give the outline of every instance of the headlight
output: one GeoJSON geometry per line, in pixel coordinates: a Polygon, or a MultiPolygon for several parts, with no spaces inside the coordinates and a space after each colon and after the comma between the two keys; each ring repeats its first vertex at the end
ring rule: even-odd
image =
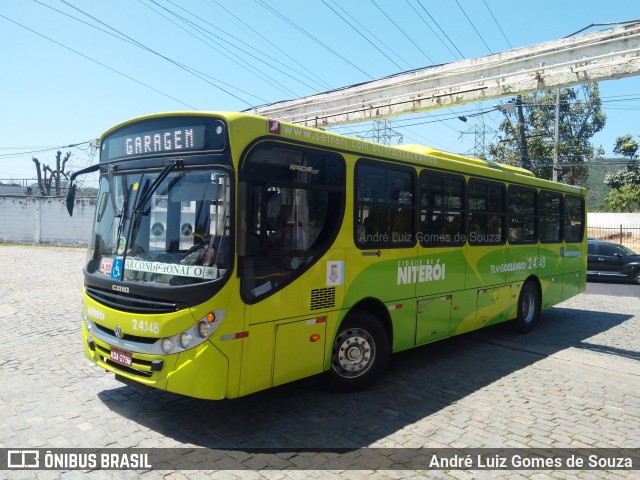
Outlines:
{"type": "Polygon", "coordinates": [[[187,349],[189,346],[191,342],[191,337],[189,333],[187,332],[183,332],[180,337],[180,344],[183,349],[187,349]]]}
{"type": "Polygon", "coordinates": [[[198,324],[198,333],[202,338],[206,338],[209,336],[210,326],[208,322],[206,321],[200,321],[198,324]]]}
{"type": "Polygon", "coordinates": [[[86,331],[91,331],[92,327],[92,323],[87,316],[83,316],[85,327],[88,330],[86,331]]]}
{"type": "MultiPolygon", "coordinates": [[[[180,333],[164,338],[160,342],[160,349],[164,355],[181,353],[183,351],[197,347],[211,337],[220,325],[226,312],[225,310],[216,310],[208,313],[189,328],[180,333]]],[[[160,354],[156,342],[156,353],[160,354]]]]}
{"type": "Polygon", "coordinates": [[[168,338],[164,338],[161,343],[161,347],[163,351],[165,354],[169,354],[171,352],[172,348],[172,343],[170,339],[168,338]]]}

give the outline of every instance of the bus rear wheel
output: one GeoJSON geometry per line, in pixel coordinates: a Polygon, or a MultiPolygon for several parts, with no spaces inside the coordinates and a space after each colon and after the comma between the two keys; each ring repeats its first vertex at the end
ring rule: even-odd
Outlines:
{"type": "Polygon", "coordinates": [[[390,354],[390,344],[388,334],[379,320],[367,312],[357,311],[351,313],[340,327],[334,340],[332,351],[331,368],[325,374],[326,385],[330,390],[348,392],[358,391],[368,388],[379,376],[385,368],[388,362],[390,354]]]}
{"type": "Polygon", "coordinates": [[[519,297],[518,302],[517,317],[514,322],[516,330],[522,333],[530,332],[538,322],[540,314],[540,308],[541,301],[539,292],[537,287],[533,281],[527,281],[522,288],[519,297]]]}

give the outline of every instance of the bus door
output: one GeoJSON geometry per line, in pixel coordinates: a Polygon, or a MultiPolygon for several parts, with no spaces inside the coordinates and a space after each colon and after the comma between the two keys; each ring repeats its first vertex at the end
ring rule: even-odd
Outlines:
{"type": "Polygon", "coordinates": [[[275,143],[266,142],[256,146],[242,162],[238,192],[239,256],[238,270],[241,297],[246,305],[245,326],[247,337],[243,354],[241,388],[245,394],[322,372],[325,364],[328,324],[337,320],[337,310],[344,300],[344,249],[333,247],[343,219],[345,207],[344,181],[345,169],[342,158],[334,154],[275,143]]]}
{"type": "Polygon", "coordinates": [[[420,175],[420,205],[419,216],[420,246],[418,251],[416,292],[417,304],[416,344],[427,343],[450,335],[452,313],[455,303],[464,304],[463,291],[467,267],[464,252],[464,246],[466,242],[465,201],[465,179],[462,175],[445,174],[424,169],[420,175]]]}
{"type": "Polygon", "coordinates": [[[586,277],[586,264],[584,243],[585,209],[584,199],[575,195],[566,195],[564,207],[564,247],[561,253],[563,257],[563,286],[562,299],[565,300],[583,291],[585,287],[586,277]]]}

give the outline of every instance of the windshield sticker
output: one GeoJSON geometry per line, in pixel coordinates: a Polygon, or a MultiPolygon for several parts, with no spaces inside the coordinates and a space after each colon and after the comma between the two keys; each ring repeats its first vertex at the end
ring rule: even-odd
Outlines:
{"type": "Polygon", "coordinates": [[[119,258],[115,258],[117,259],[114,259],[111,273],[111,277],[117,280],[122,280],[123,266],[123,259],[119,258]]]}
{"type": "Polygon", "coordinates": [[[108,275],[111,275],[113,262],[113,258],[102,258],[101,260],[100,271],[108,275]]]}
{"type": "Polygon", "coordinates": [[[207,280],[218,278],[218,268],[214,266],[210,267],[163,263],[159,262],[153,262],[131,259],[127,258],[125,265],[126,270],[146,272],[159,274],[208,279],[207,280]]]}
{"type": "Polygon", "coordinates": [[[123,254],[125,250],[126,246],[126,238],[123,236],[121,236],[118,243],[116,253],[119,254],[123,254]]]}

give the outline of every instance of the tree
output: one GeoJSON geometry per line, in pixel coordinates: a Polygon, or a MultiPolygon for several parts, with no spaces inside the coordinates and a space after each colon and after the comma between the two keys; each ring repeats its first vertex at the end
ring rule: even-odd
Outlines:
{"type": "Polygon", "coordinates": [[[631,134],[617,137],[614,147],[613,152],[618,155],[626,157],[629,161],[625,169],[608,173],[604,178],[604,183],[613,189],[605,199],[610,208],[614,211],[629,212],[640,210],[640,164],[637,159],[638,144],[633,138],[631,134]]]}
{"type": "Polygon", "coordinates": [[[627,212],[632,212],[640,210],[640,187],[636,184],[626,184],[617,189],[612,190],[605,199],[612,211],[627,212]]]}
{"type": "Polygon", "coordinates": [[[614,154],[622,156],[630,159],[631,160],[638,157],[636,153],[639,147],[638,143],[634,140],[631,134],[627,134],[623,136],[617,137],[613,150],[614,154]]]}
{"type": "MultiPolygon", "coordinates": [[[[598,84],[593,83],[571,88],[560,89],[560,111],[558,157],[558,181],[578,185],[584,185],[588,176],[588,170],[585,163],[596,156],[597,150],[591,143],[591,138],[605,127],[606,115],[602,112],[598,84]]],[[[554,141],[557,91],[536,92],[523,96],[524,110],[524,125],[531,170],[540,178],[551,179],[553,175],[554,141]]],[[[521,166],[519,136],[510,120],[506,118],[499,127],[507,139],[488,146],[489,159],[499,163],[521,166]]]]}
{"type": "Polygon", "coordinates": [[[38,183],[38,189],[41,196],[50,196],[53,181],[55,180],[55,195],[60,197],[61,191],[61,178],[68,180],[68,174],[64,172],[66,165],[72,153],[68,151],[63,159],[61,159],[62,152],[57,151],[56,158],[56,169],[53,170],[46,164],[41,165],[38,159],[34,157],[32,159],[36,166],[37,179],[38,183]]]}

